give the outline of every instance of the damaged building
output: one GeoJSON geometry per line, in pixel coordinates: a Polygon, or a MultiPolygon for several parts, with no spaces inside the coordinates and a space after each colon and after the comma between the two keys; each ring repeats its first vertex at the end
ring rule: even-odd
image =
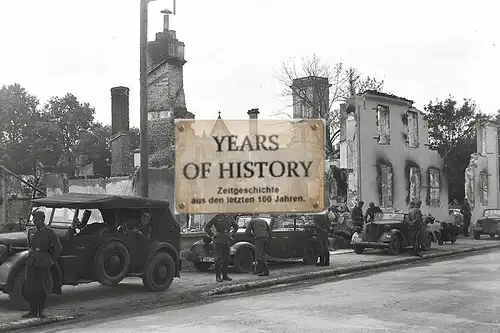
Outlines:
{"type": "Polygon", "coordinates": [[[476,129],[477,147],[477,152],[471,155],[470,162],[465,172],[465,196],[468,200],[471,206],[472,212],[472,221],[474,221],[483,214],[484,210],[490,208],[498,208],[500,203],[499,200],[499,172],[498,149],[498,124],[492,121],[488,121],[478,125],[476,129]]]}
{"type": "Polygon", "coordinates": [[[443,161],[437,152],[429,148],[426,115],[413,106],[413,101],[392,95],[373,91],[366,91],[365,93],[351,97],[340,107],[340,167],[348,172],[348,183],[347,204],[351,209],[357,201],[372,202],[387,210],[398,209],[408,212],[410,201],[421,200],[423,213],[429,212],[438,219],[444,219],[448,213],[448,188],[443,161]]]}

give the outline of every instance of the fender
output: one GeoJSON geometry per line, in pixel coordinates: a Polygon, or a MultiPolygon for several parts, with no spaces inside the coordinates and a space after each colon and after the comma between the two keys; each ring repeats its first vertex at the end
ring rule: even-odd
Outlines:
{"type": "Polygon", "coordinates": [[[180,265],[179,254],[178,252],[172,244],[165,242],[155,242],[150,245],[150,249],[148,257],[146,262],[149,262],[153,257],[153,256],[159,252],[165,252],[169,254],[173,257],[176,267],[175,277],[180,277],[180,265]]]}
{"type": "Polygon", "coordinates": [[[18,271],[23,268],[24,268],[27,256],[29,252],[27,249],[23,251],[17,252],[10,256],[5,262],[0,265],[0,287],[4,290],[10,285],[18,271]]]}
{"type": "Polygon", "coordinates": [[[241,241],[236,243],[231,246],[230,253],[231,256],[236,256],[242,248],[247,248],[251,249],[252,252],[255,253],[255,248],[254,244],[245,241],[241,241]]]}
{"type": "Polygon", "coordinates": [[[399,237],[402,246],[405,247],[409,244],[408,240],[407,240],[399,229],[391,229],[390,233],[391,237],[399,237]]]}

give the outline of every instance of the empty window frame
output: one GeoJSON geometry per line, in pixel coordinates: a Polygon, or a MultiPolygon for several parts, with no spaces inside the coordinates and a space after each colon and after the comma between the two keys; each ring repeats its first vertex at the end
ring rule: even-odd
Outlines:
{"type": "Polygon", "coordinates": [[[410,111],[407,112],[408,126],[408,146],[412,148],[417,148],[419,145],[419,127],[418,116],[418,112],[410,111]]]}
{"type": "Polygon", "coordinates": [[[378,134],[379,140],[378,138],[378,143],[384,145],[389,145],[391,137],[390,136],[390,118],[389,107],[381,105],[377,105],[377,120],[378,134]]]}
{"type": "Polygon", "coordinates": [[[392,207],[393,203],[393,192],[392,194],[393,186],[393,173],[392,166],[387,164],[382,164],[379,166],[380,170],[380,183],[381,187],[380,200],[380,206],[387,208],[392,207]]]}
{"type": "Polygon", "coordinates": [[[410,167],[409,170],[409,197],[410,201],[415,201],[420,200],[420,168],[418,167],[410,167]]]}
{"type": "Polygon", "coordinates": [[[441,186],[440,181],[440,170],[436,168],[430,168],[429,171],[429,205],[433,207],[437,207],[440,206],[440,190],[441,186]]]}

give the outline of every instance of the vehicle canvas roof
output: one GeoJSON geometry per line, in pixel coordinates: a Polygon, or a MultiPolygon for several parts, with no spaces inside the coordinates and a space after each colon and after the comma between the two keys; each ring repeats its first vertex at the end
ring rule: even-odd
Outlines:
{"type": "Polygon", "coordinates": [[[154,200],[136,196],[124,196],[120,195],[98,194],[68,193],[69,194],[57,195],[32,200],[33,206],[43,206],[51,208],[58,208],[62,207],[73,208],[104,209],[114,209],[118,208],[139,209],[147,208],[154,209],[169,209],[169,202],[165,200],[154,200]]]}

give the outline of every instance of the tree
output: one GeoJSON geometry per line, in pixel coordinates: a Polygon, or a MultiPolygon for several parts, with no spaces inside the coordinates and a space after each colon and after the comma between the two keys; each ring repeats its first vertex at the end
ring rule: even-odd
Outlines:
{"type": "Polygon", "coordinates": [[[468,166],[471,154],[476,152],[477,146],[475,125],[480,122],[491,118],[479,111],[474,101],[470,99],[464,99],[461,105],[450,95],[448,98],[443,101],[430,102],[424,108],[428,122],[429,140],[430,146],[435,149],[444,160],[446,173],[448,182],[448,192],[449,200],[457,200],[461,203],[465,196],[465,170],[468,166]]]}
{"type": "Polygon", "coordinates": [[[68,93],[63,97],[52,97],[44,107],[44,116],[46,120],[55,124],[59,127],[63,134],[62,141],[63,153],[61,157],[68,161],[71,161],[73,156],[73,151],[83,133],[87,132],[92,128],[94,119],[95,109],[88,104],[90,103],[82,103],[72,94],[68,93]]]}
{"type": "Polygon", "coordinates": [[[95,176],[109,177],[111,171],[110,167],[111,159],[110,141],[111,135],[111,126],[102,124],[98,122],[95,122],[90,129],[82,134],[74,150],[76,155],[84,156],[86,161],[93,163],[95,176]]]}
{"type": "MultiPolygon", "coordinates": [[[[344,63],[340,62],[331,67],[328,63],[322,61],[314,55],[310,58],[303,58],[299,66],[292,60],[287,63],[283,63],[282,67],[278,75],[278,79],[282,83],[284,87],[282,95],[288,99],[293,99],[292,107],[300,105],[310,110],[316,117],[325,119],[326,123],[326,145],[325,149],[327,158],[333,158],[338,157],[338,149],[336,142],[340,132],[339,127],[339,106],[340,102],[344,102],[348,97],[370,90],[382,91],[384,82],[371,77],[365,76],[359,73],[357,69],[350,67],[345,67],[344,63]],[[317,95],[312,96],[307,86],[312,86],[317,95]],[[325,77],[331,86],[326,88],[325,84],[325,77]],[[297,80],[303,78],[308,81],[306,85],[303,80],[297,80]],[[295,99],[291,98],[296,95],[295,99]],[[316,101],[324,101],[319,103],[316,101]]],[[[278,112],[274,114],[282,114],[282,112],[278,112]]]]}

